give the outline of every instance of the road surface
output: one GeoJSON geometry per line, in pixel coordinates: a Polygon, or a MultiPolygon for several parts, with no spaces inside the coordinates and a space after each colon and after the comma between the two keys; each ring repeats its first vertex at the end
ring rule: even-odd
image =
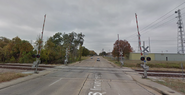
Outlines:
{"type": "Polygon", "coordinates": [[[43,76],[24,82],[5,88],[0,90],[0,95],[156,95],[133,80],[130,76],[125,73],[128,72],[132,72],[132,70],[127,68],[116,68],[100,56],[100,61],[96,61],[97,57],[93,57],[93,59],[88,59],[79,63],[68,66],[61,66],[57,67],[55,71],[47,75],[43,76]]]}

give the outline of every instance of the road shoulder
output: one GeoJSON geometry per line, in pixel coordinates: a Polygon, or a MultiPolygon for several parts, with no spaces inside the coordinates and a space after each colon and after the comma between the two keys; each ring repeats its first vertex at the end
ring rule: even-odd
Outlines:
{"type": "Polygon", "coordinates": [[[159,92],[163,95],[183,95],[178,92],[173,90],[172,89],[160,84],[154,82],[148,79],[143,79],[141,75],[140,75],[136,72],[125,72],[132,77],[135,81],[141,84],[151,88],[159,92]]]}
{"type": "Polygon", "coordinates": [[[2,89],[15,85],[29,80],[37,78],[41,76],[47,75],[48,74],[52,72],[53,71],[55,70],[53,69],[49,69],[51,70],[47,70],[41,71],[37,74],[34,73],[34,74],[24,77],[19,78],[6,82],[0,83],[0,89],[2,89]]]}

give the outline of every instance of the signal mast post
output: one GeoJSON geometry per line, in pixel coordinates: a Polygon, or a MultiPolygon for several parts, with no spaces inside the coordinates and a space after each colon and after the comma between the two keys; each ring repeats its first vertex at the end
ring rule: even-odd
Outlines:
{"type": "Polygon", "coordinates": [[[145,64],[147,63],[146,60],[149,61],[152,59],[149,57],[146,58],[146,52],[150,52],[146,49],[150,48],[148,47],[149,46],[145,47],[145,42],[143,42],[143,47],[142,45],[143,49],[144,57],[141,57],[141,61],[145,61],[144,62],[143,66],[141,63],[141,66],[144,70],[144,74],[143,78],[147,78],[147,71],[149,68],[150,67],[145,64]]]}
{"type": "Polygon", "coordinates": [[[66,59],[65,59],[64,63],[67,67],[68,57],[68,48],[66,48],[66,56],[65,54],[66,59]]]}
{"type": "MultiPolygon", "coordinates": [[[[144,78],[147,78],[147,71],[146,64],[146,60],[144,60],[144,67],[143,65],[144,73],[144,78]]],[[[145,42],[143,42],[143,49],[145,46],[145,42]]],[[[144,58],[146,58],[145,54],[145,50],[143,51],[144,53],[144,58]]]]}
{"type": "Polygon", "coordinates": [[[123,67],[124,64],[123,53],[121,49],[120,56],[121,67],[123,67]]]}

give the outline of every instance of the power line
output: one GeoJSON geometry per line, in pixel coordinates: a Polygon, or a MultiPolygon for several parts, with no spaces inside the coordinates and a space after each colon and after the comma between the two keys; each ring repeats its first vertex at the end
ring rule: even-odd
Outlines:
{"type": "Polygon", "coordinates": [[[184,7],[179,10],[184,10],[185,8],[185,7],[184,7]]]}
{"type": "MultiPolygon", "coordinates": [[[[144,30],[146,30],[144,31],[149,30],[146,28],[150,28],[154,26],[157,27],[154,25],[158,24],[158,23],[163,21],[167,19],[168,18],[169,18],[175,14],[173,14],[171,15],[158,22],[157,21],[165,16],[177,8],[184,4],[185,4],[185,2],[182,3],[176,7],[165,14],[156,20],[145,27],[141,29],[141,34],[143,29],[144,30]],[[150,26],[154,23],[157,22],[157,23],[152,26],[150,26]]],[[[135,36],[132,36],[136,34],[134,33],[132,34],[125,39],[129,39],[134,37],[135,36]]],[[[171,21],[173,19],[171,19],[169,20],[168,21],[161,24],[160,25],[162,25],[166,23],[171,21]]],[[[183,8],[181,9],[185,9],[185,7],[183,8]]],[[[159,25],[157,26],[158,28],[159,26],[159,25]]],[[[174,19],[176,18],[172,18],[174,19]]]]}
{"type": "Polygon", "coordinates": [[[173,14],[163,19],[152,26],[151,26],[146,29],[140,31],[145,31],[156,25],[161,22],[169,18],[174,15],[176,14],[173,14]]]}
{"type": "Polygon", "coordinates": [[[185,4],[185,2],[182,3],[173,9],[162,16],[153,22],[149,24],[149,25],[141,29],[141,31],[146,28],[153,24],[154,23],[168,14],[173,11],[177,8],[184,4],[185,4]]]}
{"type": "MultiPolygon", "coordinates": [[[[156,28],[157,28],[165,24],[174,20],[176,19],[174,18],[171,19],[163,23],[156,26],[155,24],[155,28],[153,25],[153,29],[156,28]]],[[[148,31],[142,31],[139,33],[143,34],[147,32],[150,32],[148,31]]],[[[126,38],[129,39],[134,37],[136,37],[132,35],[128,37],[126,38]]],[[[135,36],[135,33],[134,34],[135,36]]]]}
{"type": "MultiPolygon", "coordinates": [[[[153,28],[153,29],[156,28],[160,27],[165,24],[174,20],[176,19],[174,18],[171,19],[165,22],[154,27],[153,28]]],[[[143,31],[140,33],[145,34],[143,33],[147,34],[145,33],[150,31],[143,31]]]]}

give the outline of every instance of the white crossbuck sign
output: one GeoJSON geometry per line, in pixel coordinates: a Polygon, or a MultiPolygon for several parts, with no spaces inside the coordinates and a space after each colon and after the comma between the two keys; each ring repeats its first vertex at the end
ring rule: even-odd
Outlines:
{"type": "Polygon", "coordinates": [[[144,52],[146,52],[144,51],[149,52],[148,47],[149,49],[148,45],[146,48],[143,46],[142,45],[143,51],[144,52]]]}

